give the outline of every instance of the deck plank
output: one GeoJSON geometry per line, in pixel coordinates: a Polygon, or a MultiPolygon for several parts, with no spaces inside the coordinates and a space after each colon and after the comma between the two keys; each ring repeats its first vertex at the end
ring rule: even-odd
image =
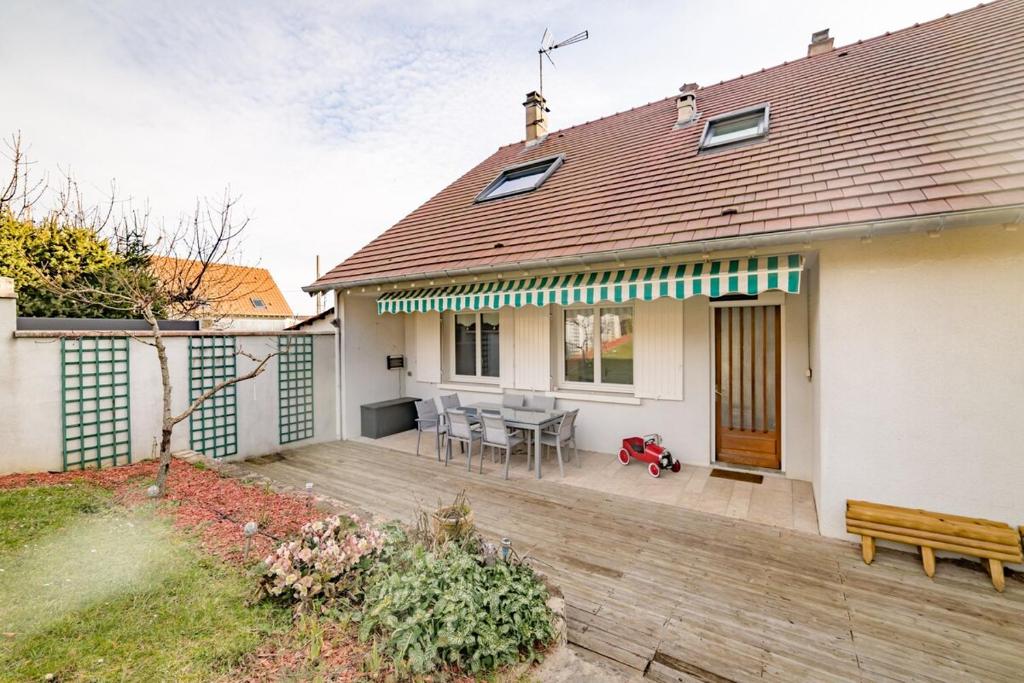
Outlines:
{"type": "Polygon", "coordinates": [[[297,488],[313,481],[316,492],[335,498],[366,514],[410,521],[418,507],[429,509],[465,490],[482,533],[491,538],[511,537],[518,553],[530,555],[564,590],[570,643],[577,649],[655,680],[1019,680],[1024,673],[1024,586],[1013,580],[1002,595],[992,590],[984,573],[943,562],[935,579],[924,577],[917,557],[880,548],[874,565],[864,566],[857,545],[817,536],[561,484],[557,478],[504,480],[491,473],[470,473],[456,460],[445,468],[431,456],[415,456],[364,443],[332,442],[290,450],[281,458],[239,463],[243,469],[297,488]]]}

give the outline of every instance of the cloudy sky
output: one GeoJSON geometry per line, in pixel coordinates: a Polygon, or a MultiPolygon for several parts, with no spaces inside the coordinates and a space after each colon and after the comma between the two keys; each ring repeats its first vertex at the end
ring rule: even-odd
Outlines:
{"type": "Polygon", "coordinates": [[[69,170],[98,198],[115,179],[121,195],[172,222],[201,196],[220,196],[228,185],[252,221],[242,251],[247,262],[269,267],[297,313],[310,313],[314,304],[299,288],[313,280],[316,253],[329,269],[501,145],[523,138],[522,96],[537,85],[537,47],[545,26],[559,39],[589,28],[590,40],[554,54],[557,67],[544,72],[553,128],[568,126],[669,96],[684,82],[712,83],[803,56],[811,33],[827,26],[840,45],[973,6],[976,0],[822,0],[812,3],[794,1],[540,2],[300,2],[3,0],[0,4],[0,135],[20,130],[39,172],[69,170]]]}

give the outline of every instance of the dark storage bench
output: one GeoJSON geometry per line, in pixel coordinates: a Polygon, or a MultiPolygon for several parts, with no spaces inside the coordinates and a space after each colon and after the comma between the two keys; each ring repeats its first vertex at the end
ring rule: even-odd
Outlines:
{"type": "Polygon", "coordinates": [[[396,399],[361,405],[361,435],[370,438],[379,438],[416,428],[416,415],[415,402],[421,399],[410,397],[402,397],[396,399]]]}

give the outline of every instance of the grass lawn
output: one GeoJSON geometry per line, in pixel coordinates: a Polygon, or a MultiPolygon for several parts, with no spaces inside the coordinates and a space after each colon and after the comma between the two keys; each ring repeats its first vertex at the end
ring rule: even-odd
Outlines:
{"type": "Polygon", "coordinates": [[[128,508],[115,504],[107,490],[82,482],[0,491],[0,680],[41,680],[50,672],[59,680],[208,680],[227,673],[270,636],[287,632],[291,616],[284,610],[264,603],[249,605],[253,583],[243,570],[210,557],[147,506],[128,508]]]}

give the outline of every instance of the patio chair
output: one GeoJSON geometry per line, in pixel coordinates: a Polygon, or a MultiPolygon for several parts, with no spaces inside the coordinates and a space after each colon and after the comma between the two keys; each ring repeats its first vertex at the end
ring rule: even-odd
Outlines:
{"type": "MultiPolygon", "coordinates": [[[[489,446],[495,454],[499,450],[503,450],[505,457],[504,479],[508,478],[512,449],[517,446],[527,444],[524,438],[508,428],[503,417],[499,414],[484,411],[481,415],[483,430],[482,448],[480,470],[482,474],[483,459],[483,449],[489,446]]],[[[529,461],[529,452],[527,457],[529,461]]]]}
{"type": "Polygon", "coordinates": [[[417,413],[416,423],[417,429],[417,436],[416,455],[419,455],[421,437],[424,432],[435,432],[435,441],[437,460],[441,461],[441,446],[447,431],[445,426],[433,400],[428,399],[415,402],[415,406],[417,413]]]}
{"type": "MultiPolygon", "coordinates": [[[[446,467],[452,455],[452,441],[458,441],[462,445],[466,446],[467,458],[467,471],[471,471],[471,465],[473,450],[473,442],[482,440],[482,432],[479,427],[471,424],[469,416],[466,411],[459,409],[450,409],[446,412],[448,424],[446,453],[444,462],[446,467]]],[[[481,461],[483,458],[483,450],[481,445],[481,461]]]]}
{"type": "Polygon", "coordinates": [[[508,408],[523,408],[526,396],[522,394],[515,394],[505,393],[502,397],[502,406],[508,408]]]}
{"type": "Polygon", "coordinates": [[[572,444],[577,467],[581,466],[575,438],[574,425],[579,410],[573,410],[565,413],[559,421],[557,432],[541,432],[541,437],[536,456],[541,458],[543,446],[550,446],[556,449],[560,473],[564,478],[564,472],[562,452],[562,447],[572,444]]]}
{"type": "Polygon", "coordinates": [[[555,409],[555,397],[534,394],[526,397],[525,407],[529,409],[550,411],[555,409]]]}
{"type": "Polygon", "coordinates": [[[461,408],[461,402],[458,394],[456,393],[446,395],[441,395],[439,398],[443,413],[452,408],[461,408]]]}

